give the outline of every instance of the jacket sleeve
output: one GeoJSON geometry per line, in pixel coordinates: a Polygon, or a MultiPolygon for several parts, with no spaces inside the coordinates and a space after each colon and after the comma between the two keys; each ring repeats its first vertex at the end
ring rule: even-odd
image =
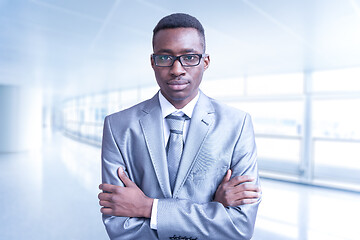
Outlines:
{"type": "MultiPolygon", "coordinates": [[[[156,230],[150,229],[150,219],[142,218],[135,218],[111,216],[103,214],[103,222],[110,239],[116,240],[137,239],[151,240],[152,239],[158,239],[156,230]]],[[[105,118],[103,131],[102,150],[101,156],[102,160],[102,182],[105,183],[121,186],[125,186],[123,184],[117,175],[117,170],[121,165],[125,170],[126,168],[121,154],[113,136],[109,119],[109,116],[105,118]]]]}
{"type": "MultiPolygon", "coordinates": [[[[257,212],[258,206],[261,200],[260,198],[256,203],[252,204],[241,205],[236,207],[224,207],[221,203],[215,202],[211,202],[199,204],[187,199],[159,199],[157,215],[157,231],[160,239],[168,239],[172,237],[182,237],[199,240],[204,239],[208,240],[215,239],[251,239],[253,233],[257,212]]],[[[256,148],[253,128],[250,116],[246,114],[239,137],[236,142],[231,162],[232,176],[249,175],[256,178],[256,184],[259,185],[259,181],[256,157],[256,148]]]]}

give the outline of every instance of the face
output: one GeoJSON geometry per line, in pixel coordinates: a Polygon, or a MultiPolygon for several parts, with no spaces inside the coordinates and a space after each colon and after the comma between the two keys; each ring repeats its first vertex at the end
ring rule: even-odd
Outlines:
{"type": "MultiPolygon", "coordinates": [[[[177,108],[182,108],[196,96],[203,76],[204,71],[208,68],[210,61],[209,56],[206,56],[201,59],[199,66],[189,67],[183,67],[178,60],[174,62],[173,66],[169,67],[160,67],[156,66],[152,58],[151,59],[152,68],[154,69],[156,80],[164,97],[177,108]]],[[[201,39],[197,30],[193,28],[176,28],[174,29],[165,29],[158,31],[154,37],[153,46],[154,54],[162,54],[176,56],[187,54],[203,54],[204,48],[201,42],[201,39]]]]}

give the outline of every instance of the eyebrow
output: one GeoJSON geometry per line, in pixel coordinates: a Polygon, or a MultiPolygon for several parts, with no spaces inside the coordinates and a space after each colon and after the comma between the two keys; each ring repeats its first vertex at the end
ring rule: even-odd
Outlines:
{"type": "MultiPolygon", "coordinates": [[[[169,49],[161,49],[157,52],[160,53],[172,54],[174,53],[173,50],[169,49]]],[[[180,51],[180,54],[185,53],[194,53],[198,52],[194,49],[184,49],[180,51]]]]}

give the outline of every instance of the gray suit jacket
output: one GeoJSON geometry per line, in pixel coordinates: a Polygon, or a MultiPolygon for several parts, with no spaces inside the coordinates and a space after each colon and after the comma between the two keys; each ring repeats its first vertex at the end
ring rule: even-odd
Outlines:
{"type": "Polygon", "coordinates": [[[147,240],[156,239],[250,239],[253,232],[259,201],[257,203],[226,208],[220,203],[212,201],[217,188],[229,168],[233,170],[233,176],[246,175],[254,176],[259,184],[256,156],[256,149],[252,124],[250,116],[246,113],[220,103],[206,96],[201,92],[193,113],[173,193],[170,187],[164,141],[161,110],[157,94],[152,98],[130,108],[105,117],[102,147],[102,178],[104,183],[124,186],[117,175],[117,169],[121,166],[125,169],[128,175],[143,191],[149,197],[159,199],[157,217],[157,230],[150,229],[150,219],[121,217],[103,215],[103,220],[110,239],[143,239],[147,240]]]}

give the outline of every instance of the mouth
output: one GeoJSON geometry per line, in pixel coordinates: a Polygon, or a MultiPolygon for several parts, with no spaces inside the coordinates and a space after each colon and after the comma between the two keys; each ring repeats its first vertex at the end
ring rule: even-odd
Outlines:
{"type": "Polygon", "coordinates": [[[186,88],[190,83],[188,80],[180,79],[174,79],[169,81],[168,80],[167,84],[169,87],[170,88],[175,91],[180,91],[186,88]]]}

